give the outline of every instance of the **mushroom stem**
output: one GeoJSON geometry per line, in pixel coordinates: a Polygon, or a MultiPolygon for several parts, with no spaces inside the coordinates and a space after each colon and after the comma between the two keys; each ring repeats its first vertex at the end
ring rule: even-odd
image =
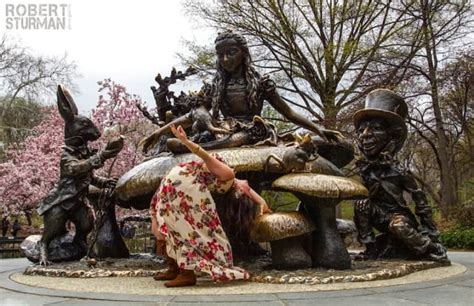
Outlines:
{"type": "Polygon", "coordinates": [[[296,236],[270,242],[271,246],[272,260],[272,265],[275,269],[282,270],[290,270],[311,268],[312,264],[311,257],[303,248],[301,240],[302,236],[296,236]]]}
{"type": "Polygon", "coordinates": [[[337,199],[329,199],[315,198],[300,194],[299,197],[307,214],[315,224],[316,229],[312,234],[312,256],[313,267],[322,267],[340,270],[351,268],[351,261],[350,256],[339,233],[338,234],[336,223],[335,206],[341,200],[337,199]]]}

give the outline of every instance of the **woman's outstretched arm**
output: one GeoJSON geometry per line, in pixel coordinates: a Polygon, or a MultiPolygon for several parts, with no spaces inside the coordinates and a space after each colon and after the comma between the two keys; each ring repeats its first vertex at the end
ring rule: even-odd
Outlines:
{"type": "Polygon", "coordinates": [[[235,175],[233,169],[228,166],[210,154],[197,144],[189,140],[184,130],[181,126],[175,127],[175,125],[171,125],[170,128],[175,137],[179,139],[190,151],[201,158],[204,162],[209,171],[215,174],[220,180],[225,181],[232,179],[234,179],[235,175]]]}

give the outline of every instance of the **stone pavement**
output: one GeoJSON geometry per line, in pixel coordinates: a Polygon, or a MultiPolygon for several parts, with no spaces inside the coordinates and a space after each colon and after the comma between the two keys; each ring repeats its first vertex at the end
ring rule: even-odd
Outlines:
{"type": "Polygon", "coordinates": [[[81,292],[48,289],[28,286],[16,283],[10,279],[10,275],[23,269],[29,263],[23,259],[12,259],[0,260],[0,306],[9,305],[132,305],[252,305],[265,304],[265,306],[280,305],[395,305],[474,305],[474,252],[450,252],[449,256],[452,261],[467,267],[467,271],[461,274],[447,278],[402,285],[331,291],[305,292],[285,292],[254,294],[186,295],[135,295],[81,292]]]}

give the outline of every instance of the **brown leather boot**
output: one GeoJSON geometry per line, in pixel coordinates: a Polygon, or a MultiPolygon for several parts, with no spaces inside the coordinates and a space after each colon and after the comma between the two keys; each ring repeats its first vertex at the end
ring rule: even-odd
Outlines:
{"type": "Polygon", "coordinates": [[[178,266],[176,262],[172,257],[166,256],[167,265],[168,267],[166,271],[164,272],[160,272],[156,273],[154,277],[153,277],[155,281],[171,280],[175,279],[178,275],[180,271],[178,266]]]}
{"type": "Polygon", "coordinates": [[[163,284],[167,287],[175,287],[192,286],[196,284],[196,278],[195,274],[193,270],[182,270],[175,279],[174,279],[163,284]]]}

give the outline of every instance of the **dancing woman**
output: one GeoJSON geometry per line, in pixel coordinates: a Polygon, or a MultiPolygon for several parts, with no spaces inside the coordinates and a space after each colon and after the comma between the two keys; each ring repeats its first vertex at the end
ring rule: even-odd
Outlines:
{"type": "Polygon", "coordinates": [[[231,194],[234,199],[238,199],[241,206],[238,211],[245,216],[235,216],[234,221],[239,220],[239,231],[248,232],[255,215],[255,206],[260,205],[260,214],[271,212],[264,199],[249,186],[247,181],[235,178],[234,171],[219,158],[211,155],[199,146],[188,139],[186,134],[181,126],[176,127],[172,125],[171,130],[175,137],[181,141],[190,151],[200,157],[202,161],[183,162],[174,167],[170,171],[163,179],[151,202],[152,230],[157,239],[159,245],[166,246],[166,252],[168,268],[166,272],[155,275],[155,280],[169,280],[164,286],[171,287],[190,286],[196,284],[195,272],[204,272],[210,275],[214,281],[225,281],[249,278],[249,273],[241,268],[233,266],[233,257],[230,244],[222,226],[211,192],[231,194]]]}

